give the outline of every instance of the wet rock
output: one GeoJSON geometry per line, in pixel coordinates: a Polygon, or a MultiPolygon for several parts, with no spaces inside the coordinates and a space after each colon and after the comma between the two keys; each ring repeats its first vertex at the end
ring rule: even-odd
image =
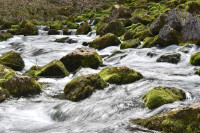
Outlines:
{"type": "Polygon", "coordinates": [[[140,40],[138,39],[131,39],[133,40],[128,40],[123,42],[120,46],[120,49],[135,48],[136,48],[141,45],[140,40]]]}
{"type": "Polygon", "coordinates": [[[173,103],[174,101],[178,101],[183,100],[187,97],[186,96],[185,92],[179,89],[171,87],[164,87],[158,86],[160,87],[156,87],[151,90],[145,94],[142,98],[145,103],[145,106],[150,109],[154,109],[168,103],[173,103]]]}
{"type": "Polygon", "coordinates": [[[89,43],[89,46],[95,48],[95,49],[99,49],[100,50],[110,46],[116,46],[120,44],[121,43],[117,36],[111,33],[109,33],[105,35],[96,39],[89,43]]]}
{"type": "Polygon", "coordinates": [[[82,48],[78,48],[60,59],[60,60],[65,66],[69,72],[73,72],[77,70],[78,68],[82,67],[86,68],[89,67],[95,69],[96,69],[102,64],[102,60],[100,56],[95,50],[96,49],[82,48]]]}
{"type": "Polygon", "coordinates": [[[65,38],[60,38],[55,40],[55,42],[62,43],[68,43],[71,44],[79,42],[68,37],[63,37],[65,38]]]}
{"type": "Polygon", "coordinates": [[[188,44],[183,47],[178,50],[182,52],[185,53],[189,53],[189,52],[193,46],[192,44],[188,44]]]}
{"type": "Polygon", "coordinates": [[[57,30],[55,29],[51,29],[48,31],[48,35],[59,35],[61,33],[57,30]]]}
{"type": "Polygon", "coordinates": [[[15,51],[12,51],[8,52],[4,54],[1,56],[0,57],[0,64],[4,65],[11,68],[12,69],[17,71],[21,71],[25,66],[24,62],[19,53],[13,52],[15,51]]]}
{"type": "Polygon", "coordinates": [[[168,15],[164,13],[160,15],[159,15],[157,19],[155,19],[153,23],[150,25],[150,29],[153,34],[156,35],[158,34],[161,28],[163,28],[166,23],[167,17],[168,15]]]}
{"type": "Polygon", "coordinates": [[[131,123],[140,125],[152,130],[162,131],[164,133],[183,133],[181,132],[188,133],[196,133],[200,131],[199,122],[199,115],[200,105],[199,103],[188,106],[187,106],[174,109],[170,111],[165,112],[151,117],[142,119],[131,119],[130,121],[131,123]]]}
{"type": "Polygon", "coordinates": [[[54,22],[50,24],[50,29],[61,30],[62,28],[62,22],[58,20],[54,21],[54,22]]]}
{"type": "Polygon", "coordinates": [[[157,62],[165,62],[169,63],[176,64],[180,61],[181,57],[181,54],[177,53],[173,54],[166,54],[159,57],[156,61],[157,62]]]}
{"type": "Polygon", "coordinates": [[[38,66],[34,66],[29,69],[27,73],[29,73],[31,76],[36,77],[52,77],[57,78],[64,77],[69,75],[69,73],[66,69],[64,65],[61,61],[56,60],[54,61],[53,61],[44,66],[40,67],[38,66]]]}
{"type": "Polygon", "coordinates": [[[6,100],[10,95],[8,91],[0,87],[0,103],[6,100]]]}
{"type": "Polygon", "coordinates": [[[143,78],[143,76],[138,72],[134,71],[134,70],[129,68],[125,66],[121,66],[123,67],[111,67],[113,68],[108,67],[103,69],[99,72],[99,74],[103,80],[107,81],[108,83],[119,84],[125,84],[132,83],[143,78]]]}
{"type": "Polygon", "coordinates": [[[193,65],[198,66],[200,66],[200,52],[197,53],[192,55],[191,55],[190,59],[190,63],[193,65]]]}
{"type": "Polygon", "coordinates": [[[16,74],[10,73],[10,75],[7,75],[7,79],[3,81],[2,85],[1,86],[1,87],[7,89],[11,96],[12,95],[14,97],[23,97],[21,96],[25,97],[33,95],[38,94],[41,92],[41,87],[39,83],[32,78],[27,76],[21,76],[16,74]]]}
{"type": "Polygon", "coordinates": [[[152,52],[148,52],[147,55],[148,56],[152,58],[153,57],[157,56],[158,54],[152,52]]]}
{"type": "Polygon", "coordinates": [[[13,72],[15,71],[10,68],[6,66],[0,64],[0,79],[4,79],[6,74],[12,72],[13,72]]]}
{"type": "Polygon", "coordinates": [[[131,12],[128,8],[120,6],[121,5],[114,5],[111,10],[111,12],[109,16],[109,22],[114,20],[118,18],[131,18],[131,12]]]}
{"type": "Polygon", "coordinates": [[[89,42],[83,42],[82,45],[85,46],[89,46],[89,42]]]}
{"type": "Polygon", "coordinates": [[[67,84],[64,89],[64,97],[69,100],[77,102],[78,101],[83,100],[92,95],[92,93],[96,91],[97,90],[101,90],[108,86],[106,82],[97,74],[88,74],[90,75],[81,76],[74,79],[68,83],[67,84]]]}
{"type": "Polygon", "coordinates": [[[86,35],[92,30],[90,24],[89,26],[88,22],[84,22],[84,24],[83,22],[77,30],[76,34],[79,35],[86,35]]]}
{"type": "Polygon", "coordinates": [[[66,25],[63,29],[63,35],[71,35],[71,31],[70,33],[67,26],[66,25]]]}
{"type": "Polygon", "coordinates": [[[2,41],[6,41],[8,39],[13,37],[14,36],[10,33],[0,33],[0,43],[2,41]]]}

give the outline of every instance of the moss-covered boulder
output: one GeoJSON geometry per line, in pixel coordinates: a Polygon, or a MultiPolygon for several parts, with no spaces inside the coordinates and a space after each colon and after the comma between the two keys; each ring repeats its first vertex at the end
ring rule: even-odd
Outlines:
{"type": "Polygon", "coordinates": [[[159,43],[158,40],[158,36],[154,36],[156,37],[146,37],[143,42],[142,47],[143,48],[150,48],[158,44],[159,43]]]}
{"type": "Polygon", "coordinates": [[[27,35],[25,36],[30,35],[38,35],[39,31],[38,33],[38,28],[32,23],[29,21],[27,21],[23,28],[23,31],[24,35],[27,35]]]}
{"type": "Polygon", "coordinates": [[[193,65],[198,66],[200,66],[200,52],[197,53],[192,55],[191,55],[190,59],[190,63],[193,65]]]}
{"type": "Polygon", "coordinates": [[[135,31],[131,29],[131,30],[126,31],[124,35],[123,36],[122,40],[128,40],[133,39],[134,34],[135,36],[135,31]]]}
{"type": "Polygon", "coordinates": [[[50,29],[61,30],[62,28],[62,22],[58,20],[54,21],[54,22],[50,24],[50,29]]]}
{"type": "Polygon", "coordinates": [[[189,2],[185,3],[185,9],[189,12],[194,15],[199,14],[200,14],[200,1],[187,1],[189,2]]]}
{"type": "Polygon", "coordinates": [[[131,39],[133,40],[128,40],[123,42],[120,46],[120,49],[135,48],[136,48],[141,45],[141,43],[139,39],[131,39]]]}
{"type": "Polygon", "coordinates": [[[181,60],[181,54],[177,53],[173,53],[175,54],[165,54],[160,56],[156,61],[157,62],[165,62],[169,63],[176,64],[181,60]]]}
{"type": "Polygon", "coordinates": [[[2,86],[2,88],[7,89],[11,96],[12,95],[14,97],[22,97],[22,96],[24,97],[33,95],[38,94],[41,92],[41,87],[39,83],[32,78],[27,76],[22,76],[14,74],[10,76],[7,76],[7,79],[3,81],[2,86]]]}
{"type": "Polygon", "coordinates": [[[94,50],[96,49],[82,48],[78,48],[60,59],[60,60],[65,66],[69,72],[73,72],[80,68],[81,67],[85,68],[89,67],[95,69],[97,69],[102,63],[102,59],[100,55],[94,50]]]}
{"type": "Polygon", "coordinates": [[[140,119],[142,118],[136,119],[131,119],[130,121],[131,123],[140,125],[152,130],[155,130],[160,131],[164,133],[196,133],[200,132],[200,128],[199,125],[200,121],[199,116],[200,105],[199,103],[188,106],[187,106],[174,109],[170,111],[165,112],[148,118],[140,119]]]}
{"type": "Polygon", "coordinates": [[[2,41],[6,41],[8,39],[13,37],[14,36],[10,33],[0,33],[0,43],[2,41]]]}
{"type": "Polygon", "coordinates": [[[106,34],[109,33],[115,34],[116,36],[120,36],[124,34],[125,30],[123,23],[122,23],[118,21],[114,21],[116,20],[112,21],[111,22],[107,24],[103,27],[102,28],[101,30],[97,32],[98,35],[98,32],[100,36],[101,34],[101,36],[106,34]]]}
{"type": "Polygon", "coordinates": [[[7,90],[0,87],[0,103],[6,100],[10,95],[8,91],[7,90]]]}
{"type": "Polygon", "coordinates": [[[48,34],[49,35],[59,35],[60,33],[58,30],[54,29],[49,29],[48,34]]]}
{"type": "Polygon", "coordinates": [[[52,77],[56,78],[68,76],[69,74],[69,73],[66,69],[64,65],[61,61],[57,60],[56,60],[54,61],[53,61],[44,66],[40,67],[36,66],[31,67],[27,73],[29,73],[31,76],[36,77],[52,77]]]}
{"type": "Polygon", "coordinates": [[[24,62],[19,53],[13,52],[15,51],[11,51],[6,53],[1,56],[0,57],[0,64],[4,65],[11,68],[12,69],[18,71],[22,70],[25,66],[24,62]]]}
{"type": "Polygon", "coordinates": [[[73,22],[68,22],[67,27],[70,29],[76,29],[80,26],[79,25],[73,22]]]}
{"type": "Polygon", "coordinates": [[[194,73],[200,76],[200,69],[199,69],[194,73]]]}
{"type": "Polygon", "coordinates": [[[10,68],[1,64],[0,65],[0,79],[4,79],[4,78],[6,75],[7,74],[11,72],[13,72],[15,71],[10,68]]]}
{"type": "Polygon", "coordinates": [[[64,89],[64,94],[66,99],[68,99],[72,101],[76,101],[76,102],[84,99],[92,95],[93,92],[97,90],[101,90],[108,86],[106,82],[97,74],[90,74],[88,75],[77,77],[68,83],[66,85],[64,89]]]}
{"type": "Polygon", "coordinates": [[[23,35],[24,34],[22,29],[12,28],[8,30],[7,29],[7,33],[11,33],[13,35],[23,35]]]}
{"type": "Polygon", "coordinates": [[[116,46],[120,44],[121,43],[117,36],[111,33],[109,33],[105,35],[96,39],[89,43],[89,47],[94,47],[92,48],[98,49],[100,50],[110,46],[116,46]]]}
{"type": "Polygon", "coordinates": [[[78,35],[82,35],[80,34],[85,35],[86,35],[92,30],[90,24],[87,22],[85,22],[81,24],[79,28],[78,27],[76,34],[78,35]]]}
{"type": "Polygon", "coordinates": [[[152,16],[144,14],[145,15],[134,16],[132,22],[134,24],[141,23],[145,25],[150,24],[153,20],[154,18],[152,16]]]}
{"type": "Polygon", "coordinates": [[[180,101],[185,99],[186,97],[186,96],[185,92],[180,89],[179,89],[172,87],[164,87],[158,86],[160,87],[156,87],[151,90],[145,94],[142,98],[145,103],[145,106],[150,109],[154,109],[168,103],[173,103],[175,101],[180,101]]]}
{"type": "Polygon", "coordinates": [[[131,26],[132,24],[132,23],[131,19],[119,18],[121,19],[117,19],[114,21],[118,21],[121,22],[124,26],[125,27],[131,26]]]}
{"type": "Polygon", "coordinates": [[[99,72],[99,74],[102,78],[104,80],[108,82],[108,83],[119,84],[125,84],[132,83],[143,78],[142,74],[141,74],[138,72],[134,71],[134,70],[129,68],[125,66],[121,66],[123,67],[111,67],[113,68],[108,67],[103,69],[99,72]]]}
{"type": "Polygon", "coordinates": [[[63,35],[71,35],[71,33],[69,31],[68,27],[66,25],[63,29],[63,35]]]}

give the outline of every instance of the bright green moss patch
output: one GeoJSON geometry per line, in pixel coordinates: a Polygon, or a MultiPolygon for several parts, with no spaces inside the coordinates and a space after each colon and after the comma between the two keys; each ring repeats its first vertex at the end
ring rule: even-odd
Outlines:
{"type": "Polygon", "coordinates": [[[140,40],[138,39],[131,39],[133,40],[128,40],[123,42],[120,46],[120,49],[135,48],[136,48],[141,45],[140,40]]]}
{"type": "Polygon", "coordinates": [[[109,46],[116,46],[120,44],[121,43],[117,36],[113,34],[109,33],[105,35],[96,39],[91,42],[90,42],[89,46],[94,48],[96,49],[100,49],[98,50],[103,49],[109,46]]]}
{"type": "Polygon", "coordinates": [[[73,22],[68,21],[70,22],[67,23],[67,27],[70,29],[76,29],[80,26],[79,25],[73,22]]]}
{"type": "Polygon", "coordinates": [[[171,103],[175,101],[177,101],[184,100],[186,97],[185,92],[181,90],[176,88],[164,87],[156,87],[154,88],[145,94],[142,98],[145,103],[145,106],[149,108],[150,109],[154,109],[163,105],[164,104],[171,103]]]}
{"type": "Polygon", "coordinates": [[[54,22],[50,24],[50,29],[61,30],[62,28],[62,22],[57,20],[55,21],[54,22]]]}
{"type": "Polygon", "coordinates": [[[34,24],[29,21],[27,21],[27,22],[24,26],[24,27],[23,31],[24,35],[38,35],[38,29],[34,24]]]}
{"type": "Polygon", "coordinates": [[[6,41],[8,39],[13,37],[11,33],[0,33],[0,43],[2,41],[6,41]]]}
{"type": "Polygon", "coordinates": [[[200,52],[197,53],[192,55],[191,55],[190,59],[190,63],[193,65],[198,66],[200,65],[200,52]]]}
{"type": "Polygon", "coordinates": [[[156,45],[157,43],[158,45],[158,36],[154,36],[156,37],[146,37],[143,42],[142,47],[143,48],[150,48],[156,45]]]}
{"type": "Polygon", "coordinates": [[[92,30],[90,24],[87,22],[85,22],[81,24],[79,28],[78,27],[76,34],[78,35],[82,35],[80,34],[86,35],[92,30]]]}
{"type": "Polygon", "coordinates": [[[5,77],[7,73],[13,72],[15,71],[10,68],[6,66],[0,64],[0,79],[4,79],[4,77],[5,77]]]}
{"type": "Polygon", "coordinates": [[[14,70],[19,71],[23,69],[25,65],[23,60],[20,55],[20,54],[13,51],[9,51],[11,52],[8,52],[4,54],[1,56],[0,57],[0,64],[2,64],[13,69],[14,70]]]}
{"type": "Polygon", "coordinates": [[[121,67],[116,67],[110,68],[110,67],[102,69],[99,73],[99,74],[102,78],[103,79],[108,82],[110,83],[117,84],[126,84],[134,82],[143,78],[143,76],[138,72],[134,71],[134,70],[129,68],[125,66],[121,67]]]}
{"type": "Polygon", "coordinates": [[[72,101],[78,101],[83,100],[88,97],[92,95],[93,92],[97,90],[101,90],[108,86],[106,82],[97,74],[88,74],[90,75],[81,76],[74,79],[68,83],[66,85],[64,89],[64,94],[66,99],[68,99],[72,101]]]}

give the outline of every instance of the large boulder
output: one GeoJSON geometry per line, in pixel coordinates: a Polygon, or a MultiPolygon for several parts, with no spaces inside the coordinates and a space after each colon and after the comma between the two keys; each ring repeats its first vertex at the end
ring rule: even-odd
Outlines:
{"type": "Polygon", "coordinates": [[[140,125],[145,127],[151,130],[155,130],[160,131],[164,133],[196,133],[200,132],[199,121],[200,123],[199,115],[200,105],[199,103],[188,106],[187,106],[174,109],[173,110],[162,113],[148,118],[131,119],[130,121],[131,123],[140,125]]]}
{"type": "Polygon", "coordinates": [[[157,62],[165,62],[169,63],[176,64],[181,60],[181,54],[177,53],[173,54],[165,54],[159,57],[156,61],[157,62]]]}
{"type": "Polygon", "coordinates": [[[92,95],[93,92],[97,90],[101,90],[108,86],[106,82],[97,74],[90,74],[88,75],[77,77],[68,83],[66,85],[64,89],[64,97],[72,101],[76,101],[76,102],[84,99],[92,95]]]}
{"type": "Polygon", "coordinates": [[[0,103],[6,100],[10,95],[8,91],[7,90],[0,87],[0,103]]]}
{"type": "Polygon", "coordinates": [[[198,66],[200,66],[200,52],[197,53],[192,55],[191,55],[190,59],[190,63],[193,65],[198,66]]]}
{"type": "Polygon", "coordinates": [[[128,8],[120,6],[121,5],[114,5],[111,10],[109,17],[109,21],[116,20],[114,19],[121,18],[131,18],[131,12],[128,8]]]}
{"type": "Polygon", "coordinates": [[[7,74],[6,80],[5,80],[1,83],[1,87],[9,91],[10,95],[12,95],[14,97],[23,97],[21,96],[25,97],[33,95],[38,94],[41,92],[41,87],[39,83],[32,78],[27,76],[21,76],[16,74],[10,73],[11,74],[7,74]]]}
{"type": "Polygon", "coordinates": [[[10,33],[0,33],[0,43],[2,41],[6,41],[8,39],[13,37],[14,36],[10,33]]]}
{"type": "Polygon", "coordinates": [[[31,21],[26,21],[26,23],[23,28],[23,31],[24,35],[27,35],[25,36],[30,35],[38,35],[39,32],[38,31],[37,25],[36,27],[33,23],[29,22],[31,21]]]}
{"type": "Polygon", "coordinates": [[[13,72],[15,71],[10,68],[1,64],[0,65],[0,79],[4,79],[6,74],[12,72],[13,72]]]}
{"type": "Polygon", "coordinates": [[[12,51],[8,52],[4,54],[1,56],[0,57],[0,64],[4,65],[13,69],[14,70],[18,71],[22,70],[25,66],[24,62],[19,53],[13,52],[15,51],[12,51]]]}
{"type": "Polygon", "coordinates": [[[78,35],[82,35],[80,34],[85,35],[86,35],[92,30],[90,24],[87,22],[85,22],[81,24],[79,28],[78,27],[76,34],[78,35]]]}
{"type": "Polygon", "coordinates": [[[69,75],[69,73],[66,69],[64,65],[61,61],[57,60],[53,61],[44,66],[40,67],[39,66],[35,66],[31,67],[27,73],[29,73],[31,76],[36,77],[40,76],[43,77],[56,77],[54,78],[64,77],[69,75]]]}
{"type": "Polygon", "coordinates": [[[120,44],[121,43],[117,36],[111,33],[109,33],[105,35],[96,39],[89,43],[89,46],[95,48],[95,49],[99,49],[100,50],[110,46],[116,46],[120,44]]]}
{"type": "Polygon", "coordinates": [[[99,74],[102,78],[103,79],[108,82],[110,83],[117,84],[125,84],[132,83],[143,78],[142,74],[141,74],[138,72],[134,71],[134,70],[129,68],[125,66],[121,66],[123,67],[111,67],[113,68],[108,67],[103,69],[99,72],[99,74]]]}
{"type": "Polygon", "coordinates": [[[78,48],[60,59],[60,60],[65,66],[69,72],[73,72],[77,70],[78,68],[82,67],[86,68],[89,67],[95,69],[97,69],[102,63],[102,59],[100,55],[94,50],[96,49],[82,48],[78,48]]]}
{"type": "Polygon", "coordinates": [[[158,86],[160,87],[155,87],[144,95],[142,98],[145,103],[145,106],[150,109],[154,109],[168,103],[173,103],[174,101],[178,101],[183,100],[187,97],[186,96],[185,92],[179,89],[172,87],[164,87],[158,86]]]}
{"type": "Polygon", "coordinates": [[[120,49],[135,48],[136,48],[141,45],[141,43],[139,39],[131,39],[133,40],[128,40],[123,42],[120,46],[120,49]]]}

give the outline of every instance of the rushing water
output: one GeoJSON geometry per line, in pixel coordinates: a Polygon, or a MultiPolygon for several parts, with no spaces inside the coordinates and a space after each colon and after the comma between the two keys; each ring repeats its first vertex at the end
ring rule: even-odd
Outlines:
{"type": "MultiPolygon", "coordinates": [[[[191,104],[196,102],[200,102],[200,76],[194,75],[194,72],[199,68],[189,64],[190,55],[200,51],[200,48],[194,45],[190,45],[193,47],[187,48],[173,45],[165,48],[157,48],[159,47],[140,49],[127,49],[113,56],[105,56],[104,60],[104,64],[108,66],[126,66],[142,73],[145,78],[134,83],[125,85],[111,85],[103,90],[96,91],[91,97],[79,102],[71,102],[67,100],[61,100],[51,97],[54,95],[61,93],[68,82],[76,76],[99,72],[104,67],[102,67],[97,70],[86,68],[82,69],[77,73],[68,77],[58,79],[50,78],[42,78],[38,80],[41,82],[48,82],[48,84],[44,86],[42,94],[29,98],[11,99],[7,100],[0,104],[0,133],[123,133],[136,132],[140,133],[147,132],[153,132],[139,126],[129,124],[129,118],[142,118],[151,116],[156,114],[179,106],[191,104]],[[154,110],[150,110],[144,107],[144,103],[142,101],[142,97],[144,94],[155,86],[167,86],[176,87],[184,90],[187,94],[187,98],[186,100],[164,105],[154,110]],[[181,60],[177,65],[166,63],[157,63],[156,60],[160,55],[167,53],[173,53],[177,52],[181,54],[181,60]],[[158,54],[153,57],[146,56],[149,51],[158,54]],[[189,53],[184,53],[181,49],[186,49],[189,53]]],[[[40,34],[37,36],[16,36],[6,41],[0,43],[0,54],[13,50],[20,53],[25,62],[26,66],[22,72],[26,71],[33,65],[44,65],[56,59],[58,59],[77,48],[84,47],[81,43],[85,41],[88,42],[98,37],[93,32],[90,36],[82,35],[69,35],[70,38],[79,41],[73,44],[63,43],[57,43],[53,41],[58,38],[67,37],[64,35],[55,35],[49,36],[40,26],[40,34]]],[[[113,46],[96,52],[102,55],[110,55],[115,51],[120,49],[119,46],[113,46]]]]}

